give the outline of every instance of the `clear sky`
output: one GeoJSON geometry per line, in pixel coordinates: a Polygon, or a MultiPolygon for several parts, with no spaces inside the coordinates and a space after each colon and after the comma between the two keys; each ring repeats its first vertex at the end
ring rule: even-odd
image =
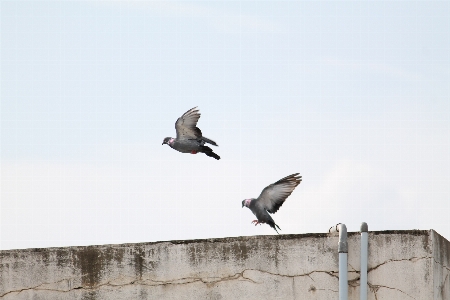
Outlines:
{"type": "Polygon", "coordinates": [[[293,173],[300,172],[304,180],[273,217],[284,233],[325,232],[338,222],[346,223],[349,231],[358,231],[361,222],[367,222],[370,230],[433,229],[450,240],[450,1],[270,1],[122,2],[0,1],[1,37],[1,194],[0,249],[120,243],[269,234],[277,234],[267,225],[255,227],[249,223],[255,218],[247,208],[241,208],[242,199],[257,197],[265,186],[293,173]],[[165,136],[175,136],[174,123],[180,115],[197,105],[202,114],[198,125],[205,135],[220,144],[215,150],[222,158],[219,162],[202,154],[182,154],[160,144],[165,136]]]}

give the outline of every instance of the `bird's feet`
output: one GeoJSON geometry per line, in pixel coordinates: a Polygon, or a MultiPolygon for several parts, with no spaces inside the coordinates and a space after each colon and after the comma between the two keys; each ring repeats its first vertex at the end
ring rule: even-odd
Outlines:
{"type": "Polygon", "coordinates": [[[197,151],[193,150],[192,149],[191,154],[197,154],[197,151]]]}
{"type": "Polygon", "coordinates": [[[251,223],[253,224],[254,222],[255,226],[259,224],[260,226],[261,224],[262,223],[257,220],[253,220],[251,223]]]}

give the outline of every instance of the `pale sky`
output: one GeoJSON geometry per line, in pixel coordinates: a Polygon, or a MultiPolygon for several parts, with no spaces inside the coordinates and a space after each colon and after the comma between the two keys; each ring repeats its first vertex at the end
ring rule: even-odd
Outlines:
{"type": "Polygon", "coordinates": [[[350,231],[358,231],[361,222],[367,222],[371,230],[433,229],[450,240],[450,1],[186,1],[112,2],[0,1],[1,37],[1,194],[0,249],[124,243],[271,234],[277,234],[268,225],[253,227],[254,215],[240,204],[243,199],[257,197],[265,186],[293,173],[301,173],[303,181],[274,216],[282,234],[324,232],[337,223],[345,223],[350,231]],[[175,136],[174,122],[186,111],[197,105],[202,114],[198,125],[205,135],[220,144],[215,150],[222,158],[219,162],[202,154],[182,154],[160,144],[165,136],[175,136]]]}

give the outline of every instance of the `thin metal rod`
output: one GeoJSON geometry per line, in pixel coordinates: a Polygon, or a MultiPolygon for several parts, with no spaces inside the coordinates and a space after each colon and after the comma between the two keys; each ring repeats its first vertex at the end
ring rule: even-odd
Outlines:
{"type": "Polygon", "coordinates": [[[348,266],[347,268],[348,262],[348,250],[347,233],[347,229],[345,224],[339,223],[329,229],[329,233],[339,232],[339,241],[338,245],[339,259],[339,300],[348,300],[348,266]]]}
{"type": "Polygon", "coordinates": [[[339,253],[339,300],[348,300],[348,283],[347,264],[347,257],[348,253],[339,253]]]}
{"type": "Polygon", "coordinates": [[[367,223],[363,222],[361,225],[361,256],[360,279],[360,300],[367,300],[368,294],[367,274],[368,264],[368,227],[367,223]]]}

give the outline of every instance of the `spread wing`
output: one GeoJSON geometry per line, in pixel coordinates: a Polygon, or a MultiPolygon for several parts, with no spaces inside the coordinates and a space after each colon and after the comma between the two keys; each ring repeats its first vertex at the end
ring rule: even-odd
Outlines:
{"type": "Polygon", "coordinates": [[[195,107],[185,112],[181,117],[176,120],[175,126],[177,137],[177,139],[194,139],[202,137],[202,133],[200,129],[196,126],[200,116],[199,110],[195,107]]]}
{"type": "Polygon", "coordinates": [[[266,209],[270,213],[276,213],[281,206],[287,198],[293,191],[302,181],[302,176],[299,175],[299,173],[295,173],[279,180],[263,189],[260,195],[257,199],[259,205],[266,209]]]}

